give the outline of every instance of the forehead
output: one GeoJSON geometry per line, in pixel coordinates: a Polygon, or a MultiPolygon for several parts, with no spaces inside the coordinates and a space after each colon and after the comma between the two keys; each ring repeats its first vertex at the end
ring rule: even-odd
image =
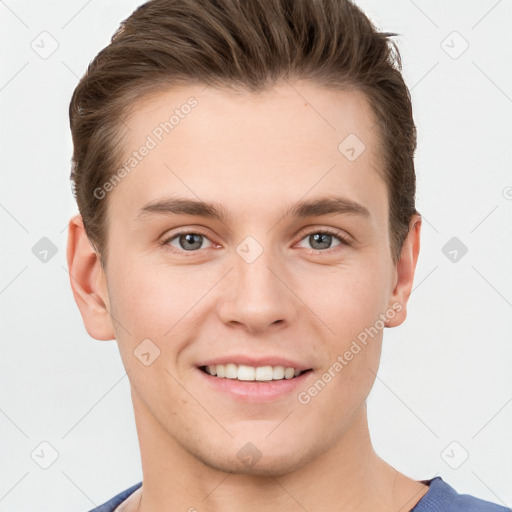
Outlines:
{"type": "Polygon", "coordinates": [[[128,175],[113,193],[134,209],[148,202],[170,194],[216,201],[242,208],[252,202],[263,204],[275,199],[281,206],[311,195],[339,192],[365,205],[379,216],[385,216],[387,195],[381,175],[383,166],[378,149],[379,140],[374,117],[365,96],[357,91],[333,91],[305,81],[284,82],[267,91],[256,93],[239,90],[213,88],[202,84],[176,87],[152,95],[134,105],[126,123],[124,163],[128,175]]]}
{"type": "Polygon", "coordinates": [[[358,90],[331,90],[305,80],[293,82],[282,82],[265,91],[253,92],[238,88],[216,88],[202,84],[178,86],[144,95],[131,106],[126,126],[129,145],[136,146],[145,136],[150,135],[159,142],[172,131],[175,135],[184,132],[183,125],[193,124],[196,137],[205,143],[218,140],[221,134],[239,139],[249,131],[255,138],[275,134],[283,125],[289,129],[280,134],[276,144],[285,141],[288,147],[294,138],[297,144],[307,139],[313,141],[328,134],[335,140],[349,134],[357,135],[366,145],[373,146],[376,124],[366,96],[358,90]],[[185,123],[186,118],[192,119],[185,123]]]}

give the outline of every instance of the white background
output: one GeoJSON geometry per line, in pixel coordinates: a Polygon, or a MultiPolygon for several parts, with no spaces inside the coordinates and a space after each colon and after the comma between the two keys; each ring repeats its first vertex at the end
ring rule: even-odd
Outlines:
{"type": "MultiPolygon", "coordinates": [[[[512,99],[512,0],[452,1],[366,0],[357,2],[382,31],[398,32],[406,81],[411,91],[419,137],[416,161],[418,181],[417,207],[423,215],[422,246],[407,320],[401,327],[385,330],[382,364],[369,400],[370,429],[377,452],[393,466],[418,481],[439,475],[457,490],[512,507],[512,258],[512,174],[511,141],[512,99]],[[454,236],[469,249],[457,262],[451,262],[441,249],[454,236]],[[450,468],[461,461],[466,451],[470,457],[457,469],[450,468]]],[[[142,475],[128,382],[114,341],[100,342],[88,337],[71,293],[65,255],[68,217],[77,212],[69,182],[71,143],[67,108],[75,85],[96,53],[106,45],[118,24],[141,2],[133,0],[4,1],[0,1],[0,67],[1,149],[0,223],[2,236],[0,286],[0,435],[0,512],[87,511],[141,480],[142,475]],[[30,46],[45,30],[59,43],[56,51],[44,60],[30,46]],[[58,251],[44,264],[31,251],[42,237],[49,237],[58,251]],[[30,456],[34,450],[48,458],[51,451],[40,442],[47,441],[59,454],[49,469],[42,469],[30,456]]]]}

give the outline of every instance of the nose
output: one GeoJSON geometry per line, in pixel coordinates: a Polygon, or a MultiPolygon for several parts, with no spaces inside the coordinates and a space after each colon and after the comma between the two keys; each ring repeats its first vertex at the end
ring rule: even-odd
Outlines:
{"type": "Polygon", "coordinates": [[[223,289],[219,297],[218,314],[220,318],[226,325],[239,328],[255,334],[281,329],[293,323],[299,313],[300,302],[293,290],[293,283],[289,272],[278,260],[277,256],[269,249],[264,249],[255,259],[249,258],[241,251],[233,253],[233,268],[223,281],[223,289]]]}

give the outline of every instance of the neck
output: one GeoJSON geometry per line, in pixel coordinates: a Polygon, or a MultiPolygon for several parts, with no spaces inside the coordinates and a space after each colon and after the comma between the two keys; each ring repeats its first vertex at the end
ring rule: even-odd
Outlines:
{"type": "Polygon", "coordinates": [[[408,512],[427,491],[428,487],[401,474],[380,458],[373,449],[367,423],[366,402],[362,406],[345,434],[330,448],[294,471],[283,475],[271,475],[265,476],[224,472],[207,465],[197,457],[187,451],[171,437],[153,417],[136,395],[132,393],[140,447],[143,475],[143,486],[133,498],[133,506],[130,510],[145,512],[153,510],[180,510],[208,512],[233,512],[241,510],[248,512],[261,512],[279,510],[293,511],[322,510],[329,512],[360,512],[371,510],[386,512],[408,512]],[[142,494],[140,510],[137,505],[142,494]]]}

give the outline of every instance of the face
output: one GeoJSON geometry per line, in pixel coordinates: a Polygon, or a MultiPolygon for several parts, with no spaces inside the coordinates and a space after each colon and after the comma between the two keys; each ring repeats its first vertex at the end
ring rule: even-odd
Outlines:
{"type": "Polygon", "coordinates": [[[123,362],[129,376],[138,425],[151,432],[163,443],[188,453],[210,467],[227,471],[281,474],[298,469],[339,442],[358,417],[374,381],[380,357],[383,326],[398,320],[405,307],[396,291],[398,273],[390,252],[387,190],[380,173],[382,166],[374,118],[364,96],[358,92],[334,92],[306,82],[296,82],[293,88],[286,83],[258,95],[199,86],[173,89],[137,106],[127,123],[126,161],[133,157],[120,181],[108,189],[108,261],[104,272],[109,291],[105,298],[123,362]],[[296,368],[298,377],[282,379],[282,368],[296,368]],[[208,375],[203,368],[209,364],[211,373],[228,373],[228,377],[208,375]],[[177,108],[171,127],[164,124],[177,108]]]}

